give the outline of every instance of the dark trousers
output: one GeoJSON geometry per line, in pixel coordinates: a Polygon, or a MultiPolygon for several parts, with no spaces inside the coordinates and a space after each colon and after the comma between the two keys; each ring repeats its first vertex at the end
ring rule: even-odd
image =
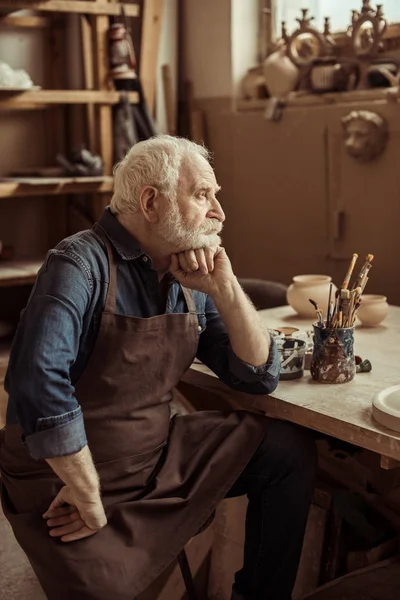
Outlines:
{"type": "Polygon", "coordinates": [[[247,495],[249,500],[246,518],[246,529],[243,567],[235,576],[234,590],[246,600],[290,600],[299,563],[307,518],[313,494],[317,461],[315,441],[312,432],[296,426],[290,423],[271,419],[269,428],[264,440],[227,495],[226,498],[247,495]]]}

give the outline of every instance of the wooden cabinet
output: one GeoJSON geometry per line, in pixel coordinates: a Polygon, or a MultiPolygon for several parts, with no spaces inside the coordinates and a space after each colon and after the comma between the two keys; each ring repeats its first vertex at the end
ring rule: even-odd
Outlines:
{"type": "Polygon", "coordinates": [[[221,186],[220,199],[227,216],[224,232],[224,242],[238,276],[267,278],[289,283],[295,274],[320,273],[332,275],[336,283],[341,282],[352,254],[356,251],[360,256],[358,266],[367,253],[374,253],[375,257],[367,292],[386,294],[391,304],[400,304],[400,281],[396,275],[397,269],[396,259],[400,248],[399,216],[400,190],[399,142],[400,138],[400,104],[390,103],[383,99],[383,92],[366,92],[344,102],[347,95],[328,98],[315,97],[286,108],[279,123],[264,119],[264,110],[240,111],[212,120],[213,128],[209,126],[211,146],[216,155],[216,171],[221,186]],[[389,128],[389,141],[383,156],[363,165],[346,153],[341,120],[350,110],[373,110],[386,118],[389,128]],[[223,154],[220,150],[226,137],[230,140],[230,152],[223,154]]]}
{"type": "Polygon", "coordinates": [[[358,252],[362,258],[368,253],[372,252],[375,256],[367,291],[385,294],[392,304],[400,304],[400,282],[397,274],[398,268],[396,262],[400,248],[400,105],[384,102],[377,102],[355,107],[345,106],[338,106],[328,111],[327,184],[327,201],[329,208],[329,254],[332,260],[333,272],[338,282],[353,253],[358,252]],[[344,145],[341,121],[353,108],[373,111],[385,118],[389,125],[389,141],[385,151],[379,158],[367,163],[360,163],[348,154],[344,145]]]}

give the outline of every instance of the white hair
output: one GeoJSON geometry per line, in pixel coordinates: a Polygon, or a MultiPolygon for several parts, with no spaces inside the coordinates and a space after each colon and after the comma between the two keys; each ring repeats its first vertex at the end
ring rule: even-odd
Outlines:
{"type": "Polygon", "coordinates": [[[160,134],[149,139],[138,143],[132,147],[126,155],[114,168],[114,193],[110,203],[111,211],[116,214],[137,212],[139,205],[139,195],[142,188],[147,185],[156,187],[164,196],[171,200],[175,198],[179,184],[181,167],[184,159],[189,159],[195,155],[204,157],[208,162],[210,158],[210,153],[205,147],[183,138],[160,134]]]}

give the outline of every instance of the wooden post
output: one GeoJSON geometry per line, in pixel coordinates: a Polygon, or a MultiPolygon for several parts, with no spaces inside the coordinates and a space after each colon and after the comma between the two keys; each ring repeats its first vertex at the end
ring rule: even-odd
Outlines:
{"type": "MultiPolygon", "coordinates": [[[[94,72],[93,49],[92,29],[93,21],[89,17],[82,15],[80,18],[80,22],[82,46],[83,60],[84,83],[87,90],[94,89],[94,72]]],[[[96,137],[95,107],[92,103],[88,103],[86,109],[86,116],[87,122],[86,124],[88,149],[93,152],[96,148],[97,144],[96,137]]]]}
{"type": "MultiPolygon", "coordinates": [[[[94,37],[95,58],[94,65],[94,79],[97,90],[106,90],[110,89],[108,47],[109,17],[104,15],[94,17],[94,29],[93,33],[94,37]]],[[[105,175],[111,175],[113,164],[113,140],[112,117],[112,107],[103,105],[96,108],[96,126],[98,134],[96,149],[103,159],[105,175]]],[[[110,199],[110,194],[94,195],[91,203],[93,220],[97,220],[108,203],[110,199]]],[[[109,2],[114,2],[114,0],[109,0],[109,2]]]]}
{"type": "Polygon", "coordinates": [[[156,84],[158,55],[164,4],[164,0],[144,0],[144,8],[142,26],[142,35],[140,59],[140,77],[145,97],[151,114],[154,114],[156,84]]]}

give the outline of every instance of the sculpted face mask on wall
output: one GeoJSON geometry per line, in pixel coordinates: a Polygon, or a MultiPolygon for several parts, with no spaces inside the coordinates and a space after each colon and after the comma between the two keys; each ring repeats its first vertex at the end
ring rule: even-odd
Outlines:
{"type": "Polygon", "coordinates": [[[369,111],[353,111],[342,119],[342,123],[344,132],[345,144],[348,153],[354,158],[362,162],[367,162],[376,158],[385,150],[389,135],[387,123],[383,117],[376,113],[369,111]]]}

